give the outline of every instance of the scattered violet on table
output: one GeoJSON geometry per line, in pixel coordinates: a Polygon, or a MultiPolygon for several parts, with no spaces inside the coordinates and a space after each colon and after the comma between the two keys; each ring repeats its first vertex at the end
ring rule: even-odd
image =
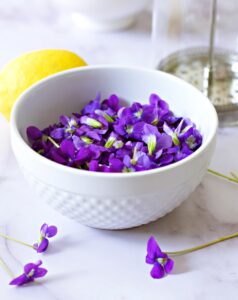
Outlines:
{"type": "Polygon", "coordinates": [[[171,258],[170,259],[166,253],[162,252],[154,237],[152,236],[151,236],[147,243],[147,250],[146,263],[148,264],[152,264],[153,266],[150,273],[152,278],[159,279],[170,273],[172,271],[174,264],[174,262],[171,258]]]}
{"type": "Polygon", "coordinates": [[[176,162],[189,156],[201,146],[202,142],[202,136],[192,121],[186,118],[175,116],[169,108],[169,105],[156,94],[151,94],[149,100],[149,104],[142,104],[135,102],[130,106],[126,107],[122,106],[117,96],[113,95],[101,102],[99,93],[95,99],[91,101],[82,109],[80,113],[74,112],[70,117],[63,115],[59,117],[59,122],[51,125],[42,130],[34,126],[28,126],[27,131],[28,139],[33,150],[45,157],[60,164],[75,168],[100,172],[130,172],[148,170],[168,165],[176,162]]]}
{"type": "Polygon", "coordinates": [[[35,263],[29,263],[24,266],[24,270],[23,274],[13,279],[9,284],[12,285],[20,286],[31,282],[35,280],[37,278],[44,277],[47,273],[48,272],[45,268],[41,268],[42,262],[41,260],[40,260],[35,263]]]}
{"type": "Polygon", "coordinates": [[[153,236],[150,237],[147,243],[147,254],[145,260],[146,263],[149,264],[153,265],[153,266],[150,272],[151,277],[155,279],[160,279],[171,273],[174,267],[174,261],[170,256],[176,257],[176,256],[180,255],[184,255],[195,251],[200,250],[219,243],[224,241],[238,237],[238,232],[235,232],[235,233],[221,237],[201,245],[186,249],[177,251],[170,252],[166,251],[162,252],[156,240],[153,236]]]}
{"type": "Polygon", "coordinates": [[[48,238],[52,238],[53,237],[57,234],[58,230],[56,226],[52,225],[49,226],[49,225],[45,223],[41,226],[40,233],[40,237],[38,242],[34,244],[33,245],[15,238],[0,232],[0,237],[7,239],[28,247],[32,248],[38,252],[36,253],[41,253],[46,251],[48,247],[49,243],[48,238]]]}
{"type": "Polygon", "coordinates": [[[33,248],[39,253],[45,252],[47,250],[49,243],[48,237],[49,238],[54,237],[57,233],[57,227],[52,225],[50,226],[49,226],[45,223],[41,226],[40,233],[40,238],[38,242],[33,245],[33,248]]]}

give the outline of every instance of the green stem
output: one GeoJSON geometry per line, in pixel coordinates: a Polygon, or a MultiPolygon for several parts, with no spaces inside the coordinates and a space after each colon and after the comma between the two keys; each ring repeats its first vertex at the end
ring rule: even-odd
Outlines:
{"type": "Polygon", "coordinates": [[[2,233],[0,233],[0,236],[6,239],[11,240],[20,244],[34,249],[34,246],[27,243],[21,241],[9,236],[2,233]]]}
{"type": "Polygon", "coordinates": [[[14,276],[10,269],[9,269],[7,265],[1,257],[0,258],[0,265],[6,272],[9,276],[9,277],[14,278],[14,276]]]}
{"type": "Polygon", "coordinates": [[[212,241],[199,246],[194,247],[179,251],[169,252],[165,252],[169,255],[181,255],[193,252],[210,246],[221,242],[232,238],[238,237],[238,232],[236,232],[236,233],[219,238],[212,241]]]}
{"type": "Polygon", "coordinates": [[[207,169],[208,172],[212,174],[223,178],[233,182],[238,183],[238,179],[230,177],[218,172],[211,169],[207,169]]]}
{"type": "Polygon", "coordinates": [[[53,139],[49,136],[47,136],[47,138],[56,148],[60,148],[60,145],[53,140],[55,139],[53,139]]]}
{"type": "Polygon", "coordinates": [[[238,177],[237,173],[232,171],[232,172],[229,173],[231,174],[233,178],[237,179],[238,182],[238,177]]]}

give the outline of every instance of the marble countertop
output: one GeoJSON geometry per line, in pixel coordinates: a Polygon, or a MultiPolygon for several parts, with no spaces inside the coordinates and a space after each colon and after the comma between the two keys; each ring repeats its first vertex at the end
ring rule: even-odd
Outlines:
{"type": "MultiPolygon", "coordinates": [[[[19,273],[24,263],[42,258],[44,265],[49,271],[48,276],[37,283],[21,288],[8,287],[9,277],[0,267],[0,299],[9,300],[21,299],[68,300],[82,299],[87,300],[142,300],[152,298],[163,298],[169,300],[236,299],[238,290],[238,239],[234,239],[197,252],[176,258],[173,274],[161,280],[152,280],[149,276],[150,266],[144,263],[147,239],[152,234],[156,236],[164,250],[173,251],[201,244],[218,237],[238,231],[238,203],[237,199],[238,189],[236,185],[208,175],[197,189],[182,205],[160,220],[135,229],[116,231],[105,231],[88,228],[62,216],[47,206],[41,204],[41,200],[34,195],[23,178],[11,151],[8,150],[9,128],[0,117],[0,153],[6,152],[4,160],[0,162],[0,231],[31,243],[35,242],[38,236],[39,226],[44,222],[58,225],[59,233],[46,254],[38,255],[28,248],[0,238],[0,255],[15,274],[19,273]]],[[[62,20],[51,19],[49,11],[39,12],[35,18],[18,9],[17,18],[13,18],[14,10],[8,9],[0,4],[0,34],[2,42],[0,52],[0,68],[10,59],[23,52],[46,47],[68,48],[80,54],[91,64],[108,63],[119,63],[146,66],[150,66],[150,22],[148,13],[142,14],[135,26],[126,31],[114,33],[87,33],[78,28],[66,26],[62,20]]],[[[238,128],[219,129],[217,146],[211,167],[222,172],[228,173],[232,170],[238,170],[237,150],[238,144],[238,128]]]]}

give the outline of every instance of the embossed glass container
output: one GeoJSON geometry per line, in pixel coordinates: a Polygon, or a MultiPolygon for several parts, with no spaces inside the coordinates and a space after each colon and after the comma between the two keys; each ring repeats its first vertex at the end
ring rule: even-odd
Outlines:
{"type": "Polygon", "coordinates": [[[221,121],[237,124],[238,116],[238,20],[236,12],[238,12],[238,0],[217,1],[215,19],[214,44],[214,49],[212,63],[212,81],[209,80],[209,56],[212,15],[214,0],[203,0],[199,1],[189,0],[166,0],[168,1],[155,0],[153,12],[153,29],[152,35],[155,64],[156,68],[173,74],[189,82],[195,86],[210,98],[220,116],[221,121]]]}

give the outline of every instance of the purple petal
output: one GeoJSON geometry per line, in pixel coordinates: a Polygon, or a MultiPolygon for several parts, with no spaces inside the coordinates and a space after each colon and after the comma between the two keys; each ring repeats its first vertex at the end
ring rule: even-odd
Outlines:
{"type": "Polygon", "coordinates": [[[155,262],[150,273],[152,278],[156,279],[160,279],[164,277],[165,275],[164,268],[157,262],[155,262]]]}
{"type": "Polygon", "coordinates": [[[150,96],[149,100],[150,104],[154,106],[158,106],[158,104],[161,99],[157,94],[153,93],[150,95],[150,96]]]}
{"type": "Polygon", "coordinates": [[[142,134],[143,136],[145,122],[139,122],[133,125],[133,127],[132,138],[133,138],[140,141],[142,140],[142,134]]]}
{"type": "Polygon", "coordinates": [[[107,151],[108,150],[104,147],[99,145],[93,144],[91,144],[90,146],[89,144],[88,151],[90,151],[90,157],[95,160],[95,159],[99,159],[102,154],[103,153],[107,151]]]}
{"type": "Polygon", "coordinates": [[[114,94],[112,94],[108,99],[108,106],[116,112],[118,111],[120,107],[119,104],[119,100],[118,96],[117,96],[114,94]]]}
{"type": "Polygon", "coordinates": [[[89,102],[82,110],[82,114],[90,114],[94,112],[95,110],[100,108],[100,100],[101,96],[100,93],[98,93],[95,99],[89,102]]]}
{"type": "Polygon", "coordinates": [[[101,141],[102,137],[96,132],[92,130],[91,130],[87,132],[86,135],[86,136],[95,140],[96,141],[101,141]]]}
{"type": "Polygon", "coordinates": [[[109,173],[110,171],[110,167],[106,165],[102,165],[101,167],[100,165],[100,171],[103,172],[109,173]]]}
{"type": "Polygon", "coordinates": [[[65,158],[61,156],[58,150],[59,149],[51,148],[50,152],[50,156],[51,160],[52,160],[60,164],[65,164],[66,162],[65,158]]]}
{"type": "Polygon", "coordinates": [[[155,157],[156,159],[160,158],[163,152],[163,149],[160,149],[156,152],[155,157]]]}
{"type": "Polygon", "coordinates": [[[35,141],[41,138],[42,136],[42,132],[37,127],[33,126],[29,126],[26,131],[27,132],[27,136],[30,141],[35,141]]]}
{"type": "Polygon", "coordinates": [[[38,252],[36,253],[41,253],[46,251],[48,247],[49,243],[48,239],[44,238],[43,238],[41,242],[38,246],[36,250],[38,252]]]}
{"type": "Polygon", "coordinates": [[[76,130],[76,134],[79,136],[83,135],[92,129],[87,125],[84,124],[82,125],[78,128],[76,130]]]}
{"type": "Polygon", "coordinates": [[[34,278],[38,278],[43,277],[47,274],[48,271],[44,268],[37,268],[34,274],[34,278]]]}
{"type": "Polygon", "coordinates": [[[143,107],[142,120],[149,124],[151,124],[151,123],[156,121],[156,119],[158,119],[157,109],[156,106],[148,105],[144,105],[143,107]]]}
{"type": "Polygon", "coordinates": [[[15,278],[11,281],[10,281],[9,285],[15,285],[20,286],[32,281],[32,278],[29,278],[24,274],[21,275],[15,278]]]}
{"type": "Polygon", "coordinates": [[[168,135],[172,136],[174,132],[167,124],[168,123],[164,122],[163,127],[163,131],[168,135]]]}
{"type": "Polygon", "coordinates": [[[181,152],[184,154],[189,155],[193,153],[193,152],[185,142],[182,146],[181,152]]]}
{"type": "Polygon", "coordinates": [[[170,125],[174,125],[175,123],[180,121],[182,119],[178,117],[175,117],[173,113],[170,111],[169,111],[163,115],[163,121],[167,122],[166,123],[170,125]]]}
{"type": "Polygon", "coordinates": [[[132,154],[132,149],[129,149],[125,147],[125,144],[124,147],[117,150],[119,151],[116,152],[116,156],[121,159],[122,159],[126,156],[129,156],[129,158],[132,154]]]}
{"type": "Polygon", "coordinates": [[[180,147],[179,146],[176,146],[166,149],[166,153],[169,154],[175,154],[179,152],[180,151],[180,147]]]}
{"type": "Polygon", "coordinates": [[[155,126],[147,124],[145,124],[143,129],[144,133],[142,136],[142,140],[146,143],[148,147],[148,151],[150,155],[152,155],[156,148],[157,144],[157,139],[159,138],[160,134],[155,126]]]}
{"type": "Polygon", "coordinates": [[[42,260],[37,260],[39,261],[36,261],[35,265],[38,266],[42,265],[42,260]]]}
{"type": "Polygon", "coordinates": [[[162,155],[159,161],[159,165],[162,166],[164,166],[170,164],[174,161],[174,156],[171,154],[166,154],[162,155]]]}
{"type": "Polygon", "coordinates": [[[181,131],[183,127],[184,119],[181,119],[181,120],[176,129],[175,128],[175,132],[178,134],[176,135],[180,134],[181,131]]]}
{"type": "MultiPolygon", "coordinates": [[[[137,102],[133,102],[131,106],[131,108],[134,113],[140,111],[142,108],[143,107],[141,103],[137,102]]],[[[142,114],[142,111],[141,112],[142,114]]]]}
{"type": "Polygon", "coordinates": [[[64,115],[61,115],[59,118],[60,123],[64,126],[68,125],[69,121],[70,121],[69,117],[64,115]]]}
{"type": "Polygon", "coordinates": [[[179,161],[187,157],[188,155],[179,151],[176,155],[175,153],[174,159],[175,161],[179,161]]]}
{"type": "Polygon", "coordinates": [[[186,143],[189,148],[189,149],[194,150],[199,146],[201,145],[202,141],[202,137],[198,130],[195,128],[191,127],[188,129],[183,133],[179,135],[179,139],[182,143],[186,143]]]}
{"type": "Polygon", "coordinates": [[[152,236],[151,236],[148,241],[147,244],[147,250],[146,263],[150,264],[154,264],[157,258],[161,258],[164,257],[164,256],[161,250],[154,237],[152,236]]]}
{"type": "Polygon", "coordinates": [[[92,154],[92,152],[88,149],[90,148],[83,147],[82,148],[81,147],[76,155],[75,161],[81,164],[85,162],[91,158],[92,154]]]}
{"type": "Polygon", "coordinates": [[[75,152],[75,147],[73,141],[69,140],[63,140],[60,145],[61,152],[65,154],[72,159],[74,158],[75,152]]]}
{"type": "Polygon", "coordinates": [[[170,136],[166,134],[161,134],[158,139],[157,144],[158,149],[163,149],[170,148],[172,145],[173,144],[171,136],[170,136]]]}
{"type": "Polygon", "coordinates": [[[57,230],[58,231],[56,226],[51,225],[50,227],[49,225],[46,233],[46,237],[50,238],[56,235],[57,234],[57,230]]]}
{"type": "Polygon", "coordinates": [[[125,120],[123,119],[119,119],[118,121],[114,123],[113,128],[114,126],[114,131],[119,134],[119,135],[124,136],[127,134],[125,130],[125,120]]]}
{"type": "Polygon", "coordinates": [[[76,149],[77,150],[78,150],[83,146],[85,145],[85,142],[81,140],[81,138],[75,135],[73,137],[72,135],[72,140],[74,144],[74,146],[76,149]]]}
{"type": "Polygon", "coordinates": [[[131,157],[129,155],[125,155],[123,158],[123,162],[126,167],[130,168],[131,166],[131,157]]]}
{"type": "Polygon", "coordinates": [[[153,126],[155,125],[145,124],[143,130],[145,136],[152,135],[156,135],[154,136],[158,137],[160,136],[160,132],[159,134],[157,127],[153,126]]]}
{"type": "Polygon", "coordinates": [[[164,269],[167,274],[169,274],[172,270],[174,266],[174,261],[170,258],[168,258],[167,261],[164,266],[164,269]]]}
{"type": "Polygon", "coordinates": [[[44,236],[45,236],[48,228],[48,224],[45,223],[41,226],[40,231],[41,235],[44,236]]]}
{"type": "Polygon", "coordinates": [[[169,110],[169,106],[168,103],[163,100],[156,94],[151,94],[150,98],[149,100],[151,105],[154,105],[158,107],[162,110],[168,111],[169,110]]]}
{"type": "Polygon", "coordinates": [[[119,102],[119,97],[114,94],[112,94],[108,99],[103,101],[102,105],[102,109],[104,109],[111,108],[113,111],[118,112],[118,111],[120,107],[119,102]]]}
{"type": "Polygon", "coordinates": [[[89,163],[89,170],[92,171],[98,171],[99,167],[98,161],[94,160],[91,160],[89,163]]]}
{"type": "Polygon", "coordinates": [[[151,161],[149,157],[143,152],[141,152],[141,154],[138,159],[137,161],[137,165],[141,166],[141,168],[142,166],[144,170],[146,170],[150,169],[151,163],[151,161]]]}
{"type": "Polygon", "coordinates": [[[24,272],[27,276],[32,270],[34,270],[36,266],[37,265],[33,263],[29,263],[25,265],[24,268],[24,272]]]}
{"type": "Polygon", "coordinates": [[[110,168],[112,172],[121,172],[124,166],[124,165],[120,159],[116,158],[112,158],[109,160],[110,166],[111,164],[110,168]]]}
{"type": "Polygon", "coordinates": [[[50,136],[54,139],[58,140],[63,138],[64,136],[64,128],[58,128],[54,129],[52,132],[51,130],[50,136]]]}

